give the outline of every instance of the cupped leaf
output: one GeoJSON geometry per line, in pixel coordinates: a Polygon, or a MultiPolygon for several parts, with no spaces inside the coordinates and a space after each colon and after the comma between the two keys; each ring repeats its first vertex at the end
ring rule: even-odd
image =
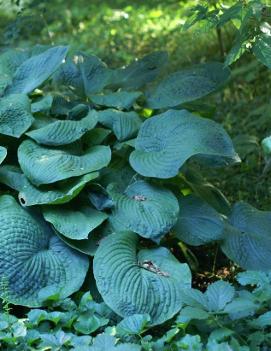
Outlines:
{"type": "Polygon", "coordinates": [[[22,206],[45,205],[57,205],[66,203],[70,201],[78,195],[82,191],[86,184],[99,176],[99,172],[93,172],[80,177],[75,178],[64,181],[48,186],[36,187],[29,182],[25,175],[21,173],[20,169],[17,167],[7,165],[0,167],[0,182],[18,191],[19,192],[18,197],[22,206]]]}
{"type": "Polygon", "coordinates": [[[146,249],[141,250],[137,253],[138,236],[131,232],[120,232],[122,233],[113,234],[102,240],[94,258],[94,274],[99,292],[100,292],[106,304],[122,317],[127,317],[136,314],[150,314],[152,325],[160,324],[173,317],[180,309],[182,304],[181,293],[182,289],[189,288],[191,284],[191,274],[187,264],[181,264],[167,249],[162,247],[148,250],[146,249]]]}
{"type": "Polygon", "coordinates": [[[7,155],[7,149],[4,147],[0,146],[0,164],[3,162],[7,155]]]}
{"type": "Polygon", "coordinates": [[[229,68],[225,68],[222,63],[210,63],[206,64],[200,64],[184,70],[176,72],[170,75],[161,82],[158,85],[154,90],[149,92],[146,97],[148,106],[149,108],[156,109],[172,107],[198,99],[211,93],[218,89],[222,84],[226,82],[230,75],[230,71],[229,68]]]}
{"type": "Polygon", "coordinates": [[[23,94],[13,94],[9,96],[0,99],[0,134],[8,135],[14,137],[18,138],[30,127],[34,120],[33,116],[31,114],[31,105],[27,95],[23,94]]]}
{"type": "Polygon", "coordinates": [[[53,96],[51,95],[47,95],[36,101],[31,105],[31,111],[32,113],[36,113],[40,112],[47,113],[50,111],[53,101],[53,96]]]}
{"type": "Polygon", "coordinates": [[[68,49],[67,47],[60,46],[58,47],[54,47],[47,50],[38,55],[33,56],[28,59],[21,64],[17,69],[13,77],[12,81],[5,91],[5,94],[10,94],[23,93],[27,94],[31,92],[38,87],[52,75],[63,62],[65,59],[68,49]]]}
{"type": "Polygon", "coordinates": [[[136,112],[124,112],[111,109],[108,109],[103,111],[99,112],[98,117],[99,123],[111,129],[112,129],[118,140],[122,141],[130,139],[134,137],[137,133],[139,129],[142,122],[140,118],[136,112]]]}
{"type": "Polygon", "coordinates": [[[189,159],[193,156],[201,157],[201,161],[207,161],[209,165],[212,159],[214,163],[227,164],[239,161],[239,157],[235,152],[230,138],[224,129],[220,125],[213,121],[196,116],[185,110],[170,110],[166,112],[148,119],[142,124],[135,142],[135,149],[130,156],[130,163],[135,171],[144,176],[162,178],[170,178],[177,175],[181,166],[189,159]]]}
{"type": "Polygon", "coordinates": [[[127,187],[123,193],[119,191],[115,185],[108,187],[108,191],[113,201],[114,206],[112,211],[111,222],[116,230],[130,230],[137,233],[143,237],[148,238],[158,243],[164,235],[173,227],[177,220],[179,211],[178,201],[172,192],[164,188],[148,184],[146,181],[138,181],[127,187]]]}
{"type": "Polygon", "coordinates": [[[161,71],[164,66],[168,63],[168,56],[167,52],[163,51],[158,51],[145,56],[138,60],[136,60],[127,66],[113,71],[111,81],[111,85],[118,88],[137,89],[141,87],[155,79],[161,71]]]}
{"type": "MultiPolygon", "coordinates": [[[[36,307],[41,305],[38,295],[41,289],[51,286],[58,286],[61,291],[61,296],[66,297],[79,289],[84,281],[88,268],[88,259],[63,244],[42,219],[21,208],[11,196],[4,195],[0,199],[0,213],[1,221],[0,236],[1,240],[0,255],[0,277],[7,282],[7,288],[8,300],[12,303],[32,307],[36,307]]],[[[0,291],[1,295],[6,292],[0,291]]]]}
{"type": "Polygon", "coordinates": [[[235,294],[235,290],[233,286],[229,283],[224,281],[218,281],[214,283],[210,285],[209,285],[205,293],[206,298],[207,296],[208,302],[208,310],[211,311],[215,311],[215,312],[223,310],[227,304],[233,300],[235,294]]]}
{"type": "Polygon", "coordinates": [[[109,147],[105,146],[93,146],[81,155],[72,154],[72,153],[66,150],[57,149],[55,148],[43,147],[30,140],[26,140],[18,147],[18,158],[20,166],[24,173],[33,184],[38,186],[42,184],[48,184],[73,177],[82,175],[99,170],[108,165],[111,158],[111,152],[109,147]]]}
{"type": "Polygon", "coordinates": [[[91,95],[91,99],[95,104],[109,107],[113,107],[119,109],[130,109],[135,102],[142,94],[141,92],[133,92],[119,91],[117,92],[110,93],[106,94],[96,95],[91,95]]]}
{"type": "Polygon", "coordinates": [[[252,270],[261,270],[265,271],[271,269],[271,239],[270,235],[271,211],[261,211],[248,204],[241,202],[234,205],[229,221],[229,225],[225,229],[224,240],[222,243],[222,249],[229,258],[245,269],[252,270]]]}
{"type": "Polygon", "coordinates": [[[224,224],[221,216],[218,212],[205,202],[199,198],[193,195],[182,197],[179,201],[180,213],[176,224],[173,229],[176,233],[177,237],[184,242],[190,245],[203,245],[213,241],[221,240],[223,237],[224,224]]]}
{"type": "Polygon", "coordinates": [[[30,131],[26,134],[37,142],[37,143],[52,146],[57,146],[69,144],[79,139],[88,131],[94,128],[98,121],[98,117],[96,111],[90,111],[87,116],[79,120],[66,120],[56,121],[47,125],[45,127],[30,131]]]}
{"type": "Polygon", "coordinates": [[[87,239],[90,232],[91,232],[103,222],[107,219],[108,215],[100,211],[95,210],[89,206],[81,206],[76,209],[69,207],[64,207],[44,207],[43,212],[44,217],[46,221],[50,222],[58,232],[70,239],[77,240],[87,239]]]}

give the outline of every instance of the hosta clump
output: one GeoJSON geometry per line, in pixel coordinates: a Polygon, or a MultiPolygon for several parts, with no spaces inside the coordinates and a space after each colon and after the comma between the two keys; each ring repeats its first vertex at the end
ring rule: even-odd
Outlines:
{"type": "Polygon", "coordinates": [[[167,53],[157,52],[120,69],[110,69],[97,57],[79,52],[71,54],[66,47],[37,46],[28,50],[8,50],[0,56],[0,95],[0,182],[4,185],[3,192],[9,192],[0,198],[0,215],[5,225],[1,225],[0,275],[8,280],[9,302],[30,306],[42,305],[40,297],[42,290],[58,286],[62,295],[68,296],[80,288],[87,273],[90,256],[94,256],[94,275],[98,289],[104,300],[122,318],[136,314],[149,316],[151,325],[157,325],[174,316],[181,308],[183,301],[182,289],[191,287],[191,273],[186,263],[181,263],[173,254],[167,240],[168,236],[192,245],[201,245],[216,241],[222,243],[222,250],[239,264],[251,268],[262,268],[264,256],[268,254],[269,246],[254,259],[245,260],[252,245],[257,249],[262,241],[269,244],[264,228],[270,215],[263,213],[262,227],[257,227],[258,211],[253,212],[252,222],[246,228],[236,220],[239,210],[234,208],[231,217],[227,218],[219,203],[229,205],[218,190],[191,178],[194,163],[207,166],[229,165],[239,160],[229,136],[218,123],[190,112],[196,108],[191,102],[219,89],[229,79],[230,71],[219,63],[203,64],[171,74],[157,84],[153,83],[167,63],[167,53]],[[180,191],[185,187],[195,194],[183,197],[180,191]],[[151,108],[151,118],[145,118],[145,107],[151,108]],[[240,245],[242,240],[247,240],[249,245],[240,245]],[[250,226],[256,226],[252,236],[250,226]],[[212,198],[217,200],[213,208],[212,198]],[[241,246],[244,253],[238,255],[241,246]]]}

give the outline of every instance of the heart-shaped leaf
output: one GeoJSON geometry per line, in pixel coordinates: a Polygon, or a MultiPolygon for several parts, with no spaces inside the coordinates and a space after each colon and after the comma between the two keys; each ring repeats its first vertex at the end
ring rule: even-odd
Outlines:
{"type": "Polygon", "coordinates": [[[178,238],[186,243],[190,245],[203,245],[213,241],[220,240],[223,238],[224,223],[221,216],[209,205],[203,201],[199,198],[193,195],[182,197],[179,201],[180,213],[176,224],[173,230],[175,231],[178,238]]]}
{"type": "Polygon", "coordinates": [[[178,201],[172,192],[164,188],[148,184],[146,181],[137,181],[131,185],[122,193],[113,185],[108,187],[108,191],[113,201],[114,205],[111,218],[110,219],[115,230],[130,230],[137,233],[145,238],[149,238],[158,243],[164,235],[173,227],[177,220],[179,211],[178,201]]]}
{"type": "Polygon", "coordinates": [[[271,211],[261,211],[248,204],[241,202],[234,205],[229,221],[229,225],[225,229],[224,240],[222,243],[222,249],[227,256],[243,268],[249,270],[262,270],[266,271],[271,269],[271,239],[270,235],[271,211]]]}
{"type": "Polygon", "coordinates": [[[230,71],[229,68],[225,68],[222,63],[210,63],[206,64],[200,64],[184,70],[176,72],[170,75],[161,82],[160,82],[156,88],[147,95],[147,103],[150,108],[155,109],[174,107],[178,105],[198,99],[211,93],[218,89],[222,84],[226,82],[230,75],[230,71]]]}
{"type": "Polygon", "coordinates": [[[124,112],[111,109],[106,110],[102,111],[98,114],[99,123],[109,128],[113,131],[116,136],[118,140],[122,141],[133,138],[137,133],[139,129],[142,122],[140,118],[136,112],[124,112]]]}
{"type": "Polygon", "coordinates": [[[27,95],[23,94],[13,94],[9,96],[0,99],[0,134],[8,135],[14,137],[18,138],[30,127],[34,120],[33,116],[31,114],[31,105],[27,95]]]}
{"type": "Polygon", "coordinates": [[[38,188],[31,184],[24,174],[22,174],[19,168],[14,166],[5,165],[0,168],[0,182],[18,191],[19,192],[18,197],[22,206],[28,206],[49,204],[52,205],[64,204],[70,201],[80,193],[87,183],[99,176],[99,172],[93,172],[80,177],[56,183],[56,184],[48,186],[46,185],[38,188]]]}
{"type": "Polygon", "coordinates": [[[91,110],[88,115],[80,120],[63,120],[59,121],[59,120],[49,124],[45,127],[30,131],[26,134],[37,142],[37,143],[52,146],[58,146],[62,145],[69,144],[79,139],[88,131],[94,128],[98,120],[97,112],[91,110]]]}
{"type": "Polygon", "coordinates": [[[8,299],[11,303],[34,307],[42,305],[38,295],[41,289],[50,286],[58,286],[61,291],[61,297],[66,297],[79,289],[84,281],[88,268],[89,263],[87,258],[74,251],[64,244],[52,231],[42,219],[37,217],[19,206],[12,196],[5,195],[0,198],[0,213],[1,221],[0,236],[1,240],[0,255],[0,277],[7,282],[7,292],[1,291],[0,295],[4,294],[8,295],[8,299]]]}
{"type": "Polygon", "coordinates": [[[98,289],[106,304],[122,317],[127,317],[136,314],[150,314],[152,325],[160,324],[173,317],[181,308],[182,303],[181,294],[182,289],[190,287],[191,283],[191,274],[187,265],[179,263],[177,259],[167,249],[162,247],[155,249],[144,249],[137,252],[138,236],[131,232],[120,232],[122,233],[113,234],[103,239],[94,257],[94,274],[98,289]]]}
{"type": "Polygon", "coordinates": [[[223,164],[227,164],[239,161],[239,157],[235,152],[230,138],[220,125],[213,121],[196,116],[185,110],[170,110],[166,112],[148,119],[142,124],[135,142],[135,149],[130,156],[130,163],[134,170],[140,174],[147,177],[170,178],[177,175],[181,166],[189,159],[193,156],[201,157],[201,160],[223,164]]]}
{"type": "Polygon", "coordinates": [[[48,184],[73,177],[82,175],[99,170],[108,165],[111,158],[111,151],[109,147],[105,146],[94,146],[81,155],[77,155],[65,150],[40,146],[33,141],[29,140],[25,140],[18,148],[18,158],[20,166],[24,173],[32,183],[38,186],[42,184],[48,184]]]}
{"type": "Polygon", "coordinates": [[[65,59],[68,49],[67,47],[60,46],[51,48],[37,55],[31,57],[22,63],[17,69],[13,77],[12,81],[5,91],[5,94],[10,94],[23,93],[27,94],[31,92],[38,87],[52,75],[63,62],[65,59]]]}
{"type": "Polygon", "coordinates": [[[69,207],[62,207],[46,207],[43,209],[43,213],[45,220],[53,224],[54,228],[60,233],[68,238],[72,239],[77,240],[87,239],[88,235],[92,231],[109,217],[104,213],[96,210],[88,206],[82,206],[76,209],[69,207]]]}

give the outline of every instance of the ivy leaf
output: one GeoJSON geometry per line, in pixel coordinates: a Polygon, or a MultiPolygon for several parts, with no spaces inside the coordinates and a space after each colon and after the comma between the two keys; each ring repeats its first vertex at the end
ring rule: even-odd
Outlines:
{"type": "Polygon", "coordinates": [[[8,135],[17,138],[21,137],[24,132],[26,132],[33,123],[34,119],[31,113],[31,105],[27,95],[23,94],[13,94],[9,96],[0,99],[0,134],[8,135]]]}
{"type": "Polygon", "coordinates": [[[88,131],[94,128],[98,121],[98,117],[96,111],[90,111],[87,116],[78,121],[66,120],[56,121],[36,130],[32,130],[26,134],[37,142],[37,143],[52,146],[57,146],[69,144],[79,139],[88,131]]]}
{"type": "MultiPolygon", "coordinates": [[[[68,296],[80,288],[85,278],[88,268],[89,263],[87,258],[75,252],[60,241],[42,219],[27,211],[19,206],[12,196],[4,195],[0,197],[0,210],[1,224],[0,235],[1,239],[0,256],[0,275],[1,279],[7,278],[8,299],[10,303],[33,307],[37,307],[41,305],[38,295],[41,289],[53,285],[57,285],[61,291],[61,295],[63,298],[68,296]]],[[[1,290],[0,295],[5,294],[1,290]]]]}
{"type": "Polygon", "coordinates": [[[134,92],[119,91],[111,93],[96,95],[91,95],[90,97],[93,102],[98,105],[120,109],[130,109],[135,102],[142,94],[141,92],[134,92]]]}
{"type": "Polygon", "coordinates": [[[0,164],[3,162],[7,155],[7,149],[4,147],[0,146],[0,164]]]}
{"type": "Polygon", "coordinates": [[[99,112],[98,119],[100,123],[113,131],[119,141],[124,141],[133,138],[137,133],[139,129],[142,122],[140,118],[136,112],[124,112],[111,109],[108,109],[103,111],[99,112]]]}
{"type": "Polygon", "coordinates": [[[109,236],[103,239],[94,257],[94,274],[98,289],[106,304],[118,314],[123,317],[128,317],[135,314],[149,314],[151,318],[151,324],[154,325],[160,324],[171,318],[180,310],[182,301],[180,291],[191,286],[191,274],[187,265],[179,263],[177,259],[167,249],[162,247],[155,249],[146,249],[140,250],[137,254],[138,236],[131,232],[121,232],[109,236]]]}
{"type": "Polygon", "coordinates": [[[110,220],[116,230],[131,230],[146,238],[149,238],[156,242],[160,242],[161,238],[173,227],[176,222],[179,211],[178,201],[171,191],[161,187],[151,185],[144,181],[138,181],[127,187],[124,193],[119,192],[115,185],[108,186],[108,191],[113,201],[114,205],[110,220]]]}
{"type": "Polygon", "coordinates": [[[222,311],[227,304],[233,300],[235,294],[235,290],[231,284],[227,282],[222,281],[218,281],[214,283],[208,286],[208,287],[205,294],[208,300],[208,310],[210,311],[219,312],[217,311],[222,311]]]}
{"type": "Polygon", "coordinates": [[[148,107],[154,109],[169,108],[201,98],[215,91],[223,85],[228,79],[230,75],[230,70],[224,67],[222,63],[211,63],[207,64],[200,64],[184,70],[176,72],[170,75],[161,82],[158,85],[153,91],[149,91],[146,97],[147,101],[148,107]]]}
{"type": "Polygon", "coordinates": [[[6,165],[0,168],[0,182],[19,192],[18,197],[22,206],[28,206],[49,204],[52,205],[63,204],[70,201],[80,193],[87,183],[99,176],[99,172],[93,172],[80,177],[56,183],[52,186],[45,186],[38,188],[31,184],[18,167],[6,165]]]}
{"type": "Polygon", "coordinates": [[[24,140],[18,149],[18,159],[22,170],[29,180],[35,185],[48,184],[73,177],[82,175],[99,170],[108,165],[111,158],[111,151],[109,147],[105,146],[94,146],[81,155],[72,154],[69,150],[45,147],[41,146],[30,140],[24,140]]]}
{"type": "Polygon", "coordinates": [[[222,239],[223,235],[224,224],[222,219],[218,212],[217,212],[210,206],[199,198],[193,195],[189,195],[181,198],[179,200],[180,213],[176,224],[173,229],[176,233],[177,237],[181,240],[190,245],[203,245],[210,242],[222,239]]]}
{"type": "Polygon", "coordinates": [[[34,89],[38,87],[51,76],[64,61],[68,50],[68,48],[63,46],[54,47],[47,50],[38,55],[33,56],[28,59],[21,64],[17,69],[12,79],[12,81],[5,91],[5,94],[31,93],[34,89]]]}
{"type": "Polygon", "coordinates": [[[256,270],[261,270],[265,271],[271,269],[271,243],[270,232],[271,212],[267,211],[261,211],[248,204],[241,202],[234,205],[229,221],[229,225],[225,229],[224,239],[222,243],[222,249],[229,258],[245,269],[256,270]]]}
{"type": "Polygon", "coordinates": [[[75,209],[71,207],[62,207],[44,207],[43,213],[45,220],[51,223],[57,231],[68,238],[78,240],[87,239],[88,235],[98,226],[107,219],[108,216],[104,213],[96,210],[88,206],[80,206],[79,208],[75,209]]]}
{"type": "Polygon", "coordinates": [[[170,178],[177,175],[181,166],[189,159],[193,156],[200,157],[202,161],[212,161],[216,164],[228,164],[239,161],[239,157],[235,152],[231,141],[228,135],[220,125],[213,121],[198,117],[185,110],[170,110],[166,112],[148,119],[142,124],[135,142],[135,149],[130,156],[130,163],[133,169],[140,174],[147,177],[170,178]]]}

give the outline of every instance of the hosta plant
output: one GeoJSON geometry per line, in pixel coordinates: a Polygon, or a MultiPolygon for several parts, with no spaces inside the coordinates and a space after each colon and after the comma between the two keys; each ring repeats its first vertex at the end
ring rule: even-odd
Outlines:
{"type": "Polygon", "coordinates": [[[186,245],[206,245],[216,241],[228,257],[242,267],[250,269],[271,269],[271,245],[269,235],[270,212],[260,212],[248,204],[238,203],[232,208],[221,192],[200,177],[200,167],[224,167],[240,161],[229,136],[221,126],[212,120],[199,115],[200,102],[193,102],[221,89],[230,77],[230,70],[220,63],[199,64],[165,76],[164,72],[168,60],[166,52],[156,52],[119,69],[108,68],[98,57],[78,52],[72,53],[65,47],[36,46],[27,50],[6,50],[0,57],[0,163],[0,181],[2,185],[0,201],[0,277],[8,283],[5,293],[11,303],[34,307],[42,306],[44,291],[57,288],[62,299],[80,289],[85,279],[91,292],[96,285],[105,303],[120,316],[147,315],[149,325],[161,324],[180,312],[184,299],[184,292],[191,287],[191,272],[187,263],[181,262],[174,254],[174,243],[181,242],[186,245]]]}

